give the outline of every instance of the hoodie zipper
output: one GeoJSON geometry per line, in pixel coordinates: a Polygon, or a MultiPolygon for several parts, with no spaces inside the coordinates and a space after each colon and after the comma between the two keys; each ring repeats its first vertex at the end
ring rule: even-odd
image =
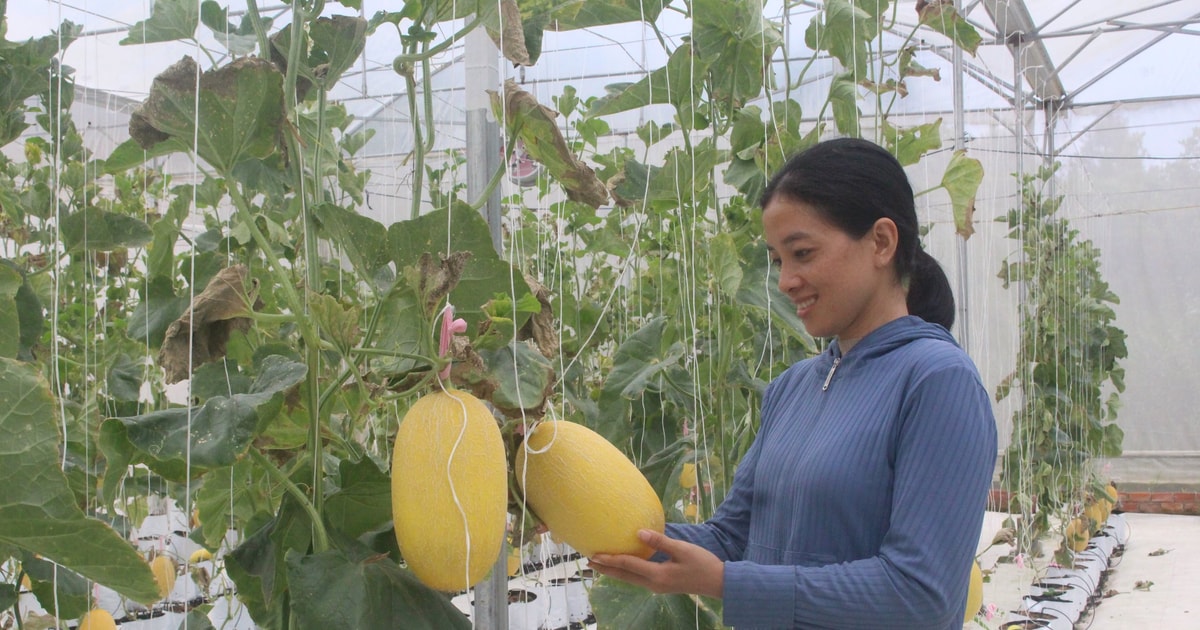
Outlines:
{"type": "Polygon", "coordinates": [[[832,365],[823,384],[822,391],[827,391],[829,387],[835,372],[841,361],[841,357],[834,357],[832,365]]]}

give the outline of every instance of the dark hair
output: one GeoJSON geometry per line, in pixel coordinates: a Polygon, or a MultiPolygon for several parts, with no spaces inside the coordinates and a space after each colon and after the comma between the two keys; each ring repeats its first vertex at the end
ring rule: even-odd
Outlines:
{"type": "Polygon", "coordinates": [[[853,138],[840,138],[819,143],[793,156],[773,177],[763,193],[761,204],[764,209],[774,197],[780,196],[812,206],[827,220],[853,238],[862,238],[880,218],[890,218],[898,228],[898,242],[894,263],[898,278],[907,284],[907,305],[909,313],[950,329],[955,319],[955,305],[948,278],[937,262],[921,246],[912,188],[903,167],[887,150],[869,141],[853,138]]]}

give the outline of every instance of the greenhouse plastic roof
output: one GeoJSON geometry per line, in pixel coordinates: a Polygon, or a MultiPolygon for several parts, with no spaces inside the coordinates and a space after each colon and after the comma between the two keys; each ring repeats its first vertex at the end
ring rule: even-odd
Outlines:
{"type": "MultiPolygon", "coordinates": [[[[960,0],[963,12],[984,38],[975,56],[964,55],[965,73],[973,80],[964,88],[966,108],[1001,108],[1022,100],[1028,108],[1052,102],[1065,107],[1200,96],[1200,55],[1194,54],[1200,31],[1200,6],[1193,0],[960,0]],[[1019,72],[1025,79],[1023,86],[1013,79],[1019,72]]],[[[68,50],[64,61],[75,69],[77,84],[140,101],[157,73],[185,54],[203,57],[194,43],[179,42],[120,47],[131,26],[149,17],[153,3],[122,0],[26,0],[8,3],[9,40],[47,35],[64,19],[83,26],[85,35],[68,50]]],[[[652,33],[638,23],[559,33],[547,32],[542,59],[532,68],[505,70],[525,83],[576,84],[582,97],[592,95],[581,86],[593,85],[599,95],[605,83],[628,81],[663,64],[666,55],[652,33]]],[[[394,34],[373,36],[357,70],[346,74],[336,95],[362,119],[387,111],[387,104],[403,94],[402,81],[391,71],[391,62],[400,45],[394,34]]],[[[783,23],[789,58],[804,60],[811,54],[803,44],[804,28],[822,3],[804,0],[785,17],[777,0],[767,1],[764,13],[783,23]]],[[[689,30],[688,21],[677,12],[665,11],[657,22],[674,47],[689,30]]],[[[942,36],[923,30],[922,52],[949,65],[952,49],[942,36]]],[[[916,24],[919,1],[896,2],[897,32],[906,32],[916,24]]],[[[434,75],[461,62],[462,47],[458,44],[436,60],[434,75]]],[[[289,10],[280,3],[263,2],[262,14],[285,24],[289,10]]],[[[928,100],[915,99],[908,106],[927,112],[950,107],[939,95],[928,100]]],[[[398,10],[398,2],[363,0],[362,14],[368,17],[380,9],[398,10]]],[[[351,9],[330,1],[326,13],[354,13],[351,9]]],[[[221,2],[230,6],[231,17],[240,14],[239,2],[221,2]]],[[[459,106],[451,93],[442,97],[453,110],[459,106]]],[[[444,33],[452,32],[454,24],[444,24],[444,33]]],[[[451,91],[460,77],[445,86],[451,91]]]]}

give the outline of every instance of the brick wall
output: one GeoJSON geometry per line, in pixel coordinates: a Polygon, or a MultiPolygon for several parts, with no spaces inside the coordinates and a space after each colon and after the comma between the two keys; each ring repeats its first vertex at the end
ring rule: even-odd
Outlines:
{"type": "MultiPolygon", "coordinates": [[[[1119,502],[1115,509],[1119,512],[1128,512],[1200,516],[1200,487],[1184,486],[1158,486],[1151,484],[1127,484],[1118,486],[1119,502]]],[[[988,510],[1010,511],[1010,494],[1003,489],[995,488],[991,492],[988,510]]]]}

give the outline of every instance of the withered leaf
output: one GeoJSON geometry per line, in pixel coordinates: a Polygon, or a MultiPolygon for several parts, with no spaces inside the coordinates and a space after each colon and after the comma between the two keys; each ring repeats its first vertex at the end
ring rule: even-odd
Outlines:
{"type": "Polygon", "coordinates": [[[195,296],[188,310],[168,327],[158,357],[159,365],[164,369],[167,384],[176,383],[189,377],[191,369],[225,356],[227,343],[233,331],[244,331],[250,328],[251,320],[247,315],[251,309],[262,307],[257,295],[257,287],[248,279],[248,269],[244,264],[224,268],[214,276],[203,291],[195,296]]]}

